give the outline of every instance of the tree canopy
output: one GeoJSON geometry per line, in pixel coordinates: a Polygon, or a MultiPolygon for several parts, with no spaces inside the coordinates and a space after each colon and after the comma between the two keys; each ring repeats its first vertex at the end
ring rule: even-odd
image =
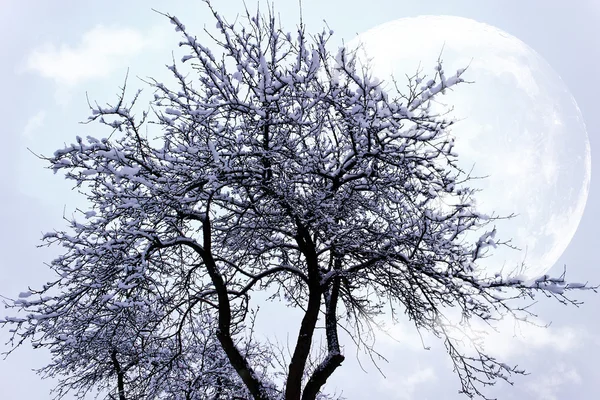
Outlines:
{"type": "Polygon", "coordinates": [[[508,314],[525,321],[531,312],[515,300],[532,298],[537,291],[571,304],[564,291],[590,287],[547,276],[531,281],[503,275],[488,276],[481,270],[488,247],[504,244],[495,238],[494,217],[478,213],[469,174],[458,167],[448,116],[434,113],[429,105],[437,96],[463,82],[463,70],[447,75],[439,62],[429,79],[420,73],[411,76],[405,93],[392,81],[376,79],[347,49],[327,50],[333,33],[328,28],[310,37],[301,23],[294,35],[279,28],[272,9],[266,14],[246,12],[244,23],[229,23],[207,2],[217,25],[210,44],[202,43],[175,16],[165,15],[182,35],[183,58],[169,67],[178,85],[171,87],[155,80],[147,82],[155,94],[150,109],[137,110],[138,93],[128,100],[125,87],[114,105],[92,104],[89,122],[105,124],[111,134],[105,138],[81,138],[45,159],[54,172],[62,172],[86,198],[90,208],[71,217],[68,228],[44,234],[45,243],[61,245],[65,252],[50,263],[57,279],[23,294],[9,305],[15,312],[1,322],[12,329],[15,348],[27,341],[51,350],[52,362],[40,370],[45,376],[58,377],[57,397],[72,391],[82,397],[93,387],[106,391],[109,399],[327,399],[325,383],[346,358],[338,336],[341,328],[353,332],[360,347],[360,326],[389,309],[397,318],[403,314],[419,329],[430,331],[443,340],[460,381],[460,390],[468,396],[485,396],[481,389],[521,371],[479,351],[474,355],[462,354],[448,328],[448,310],[458,310],[464,325],[477,318],[491,324],[508,314]],[[257,305],[252,296],[259,292],[273,293],[273,298],[303,311],[288,358],[252,334],[257,305]],[[323,325],[325,345],[317,355],[316,327],[323,325]]]}

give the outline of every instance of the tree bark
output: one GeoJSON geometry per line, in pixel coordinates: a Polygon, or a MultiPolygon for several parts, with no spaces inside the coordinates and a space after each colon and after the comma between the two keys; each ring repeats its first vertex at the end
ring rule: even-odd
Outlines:
{"type": "Polygon", "coordinates": [[[204,247],[196,249],[204,261],[209,275],[217,293],[218,301],[218,329],[216,335],[231,364],[234,368],[248,389],[255,400],[269,400],[268,396],[261,381],[257,378],[252,368],[236,346],[231,336],[231,308],[226,285],[223,278],[219,272],[215,261],[210,251],[211,247],[211,232],[209,214],[208,209],[203,223],[204,247]]]}
{"type": "Polygon", "coordinates": [[[111,353],[111,360],[117,376],[117,387],[119,398],[119,400],[127,400],[125,395],[124,380],[124,375],[117,357],[117,351],[113,350],[111,353]]]}
{"type": "MultiPolygon", "coordinates": [[[[314,400],[327,380],[346,358],[341,354],[337,328],[337,317],[336,312],[339,295],[340,285],[340,277],[335,277],[331,284],[331,288],[323,292],[325,307],[325,326],[328,349],[328,353],[326,357],[313,372],[304,389],[302,396],[302,400],[314,400]]],[[[341,258],[335,254],[334,269],[341,270],[341,258]]]]}
{"type": "Polygon", "coordinates": [[[318,265],[318,259],[314,243],[313,243],[309,233],[302,225],[298,223],[298,233],[296,240],[300,248],[306,259],[309,284],[308,282],[309,297],[306,311],[301,323],[296,345],[289,368],[288,378],[286,383],[285,400],[300,400],[302,380],[308,357],[311,348],[313,335],[318,319],[321,301],[321,294],[318,265]]]}

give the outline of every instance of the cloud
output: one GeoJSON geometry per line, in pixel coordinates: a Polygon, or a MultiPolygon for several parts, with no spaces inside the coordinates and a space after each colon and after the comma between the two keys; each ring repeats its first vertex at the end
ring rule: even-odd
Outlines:
{"type": "Polygon", "coordinates": [[[428,348],[428,341],[421,335],[428,336],[427,332],[419,332],[414,325],[409,322],[402,322],[387,324],[382,321],[378,321],[380,327],[375,330],[376,338],[376,342],[378,345],[389,346],[402,346],[414,351],[420,351],[428,348]]]}
{"type": "Polygon", "coordinates": [[[39,74],[43,77],[54,80],[58,85],[74,86],[84,81],[108,76],[116,70],[125,66],[136,56],[146,50],[159,47],[164,41],[164,37],[161,33],[162,29],[153,29],[145,33],[129,28],[112,28],[99,25],[83,34],[79,44],[74,46],[63,43],[59,45],[48,43],[32,50],[26,60],[26,68],[39,74]]]}
{"type": "Polygon", "coordinates": [[[527,390],[536,396],[535,398],[539,400],[558,400],[557,392],[566,385],[571,386],[575,384],[581,384],[582,379],[576,369],[571,367],[570,368],[563,364],[557,364],[548,375],[542,377],[535,382],[532,382],[527,385],[527,390]]]}
{"type": "Polygon", "coordinates": [[[512,356],[548,348],[558,352],[566,352],[581,345],[586,332],[570,327],[545,327],[543,322],[537,321],[533,324],[519,322],[512,318],[504,318],[498,326],[498,332],[493,332],[483,337],[483,345],[487,352],[492,355],[498,357],[508,357],[512,356]]]}
{"type": "Polygon", "coordinates": [[[393,381],[389,380],[383,380],[383,384],[390,392],[395,394],[394,399],[401,400],[410,400],[414,398],[414,394],[417,390],[418,386],[433,380],[435,379],[436,375],[432,367],[425,368],[421,368],[408,376],[393,381]]]}
{"type": "Polygon", "coordinates": [[[45,110],[42,110],[29,118],[22,132],[24,137],[28,139],[32,137],[33,132],[43,126],[46,116],[45,110]]]}
{"type": "MultiPolygon", "coordinates": [[[[545,349],[550,349],[556,352],[564,353],[593,341],[588,332],[581,328],[569,326],[551,326],[546,327],[546,323],[538,319],[531,319],[531,323],[518,321],[513,317],[507,314],[501,321],[494,323],[496,331],[482,322],[474,319],[468,327],[448,324],[444,327],[448,334],[459,342],[455,344],[464,350],[472,350],[475,343],[488,354],[500,359],[526,354],[545,349]]],[[[427,331],[419,332],[414,326],[408,323],[397,323],[376,331],[377,335],[377,343],[384,346],[403,347],[415,351],[419,351],[441,342],[427,331]]],[[[457,320],[450,317],[450,321],[457,320]]]]}
{"type": "Polygon", "coordinates": [[[460,341],[457,346],[463,351],[469,353],[475,345],[489,355],[502,360],[515,356],[522,360],[523,355],[542,350],[549,349],[555,352],[564,353],[582,345],[589,335],[582,329],[571,327],[556,327],[552,326],[546,327],[542,320],[533,320],[529,323],[519,321],[510,316],[506,316],[501,321],[495,324],[496,330],[476,321],[472,321],[470,327],[460,327],[446,326],[446,330],[456,339],[460,341]]]}

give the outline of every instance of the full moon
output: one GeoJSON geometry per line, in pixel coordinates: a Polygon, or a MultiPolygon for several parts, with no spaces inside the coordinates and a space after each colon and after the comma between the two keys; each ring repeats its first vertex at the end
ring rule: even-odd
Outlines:
{"type": "Polygon", "coordinates": [[[456,121],[450,133],[454,137],[461,170],[472,171],[472,175],[486,178],[469,182],[471,186],[482,190],[475,195],[477,207],[483,213],[504,216],[515,214],[514,218],[494,221],[499,241],[509,240],[518,250],[501,245],[477,264],[484,273],[519,274],[529,279],[542,275],[553,266],[569,244],[580,222],[588,196],[591,166],[590,145],[582,115],[574,99],[559,76],[542,57],[520,40],[495,27],[466,18],[450,16],[422,16],[396,20],[376,27],[359,35],[346,46],[351,49],[356,49],[359,63],[369,65],[374,76],[384,80],[387,88],[393,87],[390,78],[393,74],[399,88],[418,70],[432,77],[438,58],[442,60],[446,76],[451,76],[459,69],[468,67],[462,77],[474,84],[460,84],[435,99],[432,109],[442,111],[453,107],[451,115],[456,121]]]}

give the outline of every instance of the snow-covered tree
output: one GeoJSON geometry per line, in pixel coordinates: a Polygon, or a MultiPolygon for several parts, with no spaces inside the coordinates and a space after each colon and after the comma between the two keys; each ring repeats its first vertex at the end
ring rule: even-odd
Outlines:
{"type": "Polygon", "coordinates": [[[51,350],[52,362],[40,371],[59,380],[56,395],[74,392],[82,397],[92,388],[101,388],[111,399],[271,399],[302,400],[325,399],[324,384],[345,359],[338,335],[341,328],[353,333],[360,347],[360,326],[387,309],[404,314],[419,328],[432,332],[444,341],[465,395],[483,395],[480,388],[522,372],[479,351],[475,356],[462,353],[448,328],[447,310],[459,310],[464,324],[476,318],[491,323],[507,313],[525,321],[529,311],[513,302],[541,292],[568,303],[563,291],[588,287],[546,277],[533,281],[481,274],[486,247],[500,245],[491,226],[495,218],[477,213],[468,174],[459,169],[448,129],[452,121],[428,107],[436,96],[462,82],[462,71],[447,76],[439,63],[428,80],[416,73],[404,95],[389,82],[376,79],[345,49],[329,52],[330,29],[309,37],[302,25],[291,35],[277,26],[272,10],[266,15],[247,13],[244,24],[229,24],[209,4],[218,28],[210,45],[200,42],[176,17],[166,15],[182,35],[187,55],[169,68],[178,84],[174,88],[153,80],[154,99],[149,110],[136,112],[137,95],[128,103],[125,88],[114,106],[93,105],[90,120],[109,126],[110,135],[105,139],[83,138],[45,158],[55,172],[62,171],[86,197],[90,208],[69,220],[69,228],[44,235],[46,243],[64,246],[64,253],[49,264],[58,277],[41,288],[25,292],[8,306],[15,312],[1,322],[12,329],[14,348],[25,342],[51,350]],[[252,332],[257,303],[251,297],[261,290],[303,312],[287,359],[270,344],[257,341],[252,332]],[[315,356],[316,328],[322,324],[325,332],[321,357],[315,356]],[[479,240],[469,240],[478,231],[479,240]]]}

